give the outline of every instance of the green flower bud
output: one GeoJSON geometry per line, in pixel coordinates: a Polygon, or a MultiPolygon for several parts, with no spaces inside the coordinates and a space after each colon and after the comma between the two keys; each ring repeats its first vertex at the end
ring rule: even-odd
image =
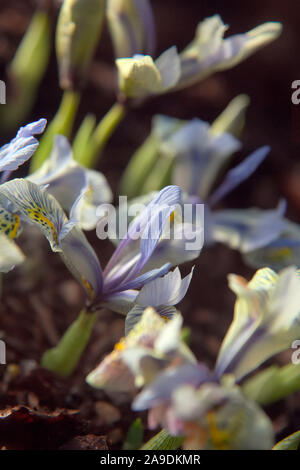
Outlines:
{"type": "Polygon", "coordinates": [[[149,0],[108,0],[107,7],[107,15],[108,23],[112,38],[116,57],[130,57],[138,53],[152,54],[155,47],[155,25],[151,6],[149,0]]]}
{"type": "Polygon", "coordinates": [[[58,21],[56,35],[56,49],[59,67],[60,84],[63,89],[72,89],[77,82],[81,82],[89,65],[97,45],[101,33],[106,4],[106,0],[64,0],[61,9],[58,21]]]}

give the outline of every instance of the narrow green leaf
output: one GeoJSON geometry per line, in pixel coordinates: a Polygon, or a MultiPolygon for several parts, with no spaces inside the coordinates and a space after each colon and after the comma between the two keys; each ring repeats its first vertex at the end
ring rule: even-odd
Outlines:
{"type": "Polygon", "coordinates": [[[143,186],[142,187],[141,194],[145,194],[149,193],[153,191],[158,191],[172,182],[172,175],[174,164],[174,155],[165,153],[165,154],[160,153],[159,157],[148,176],[143,186]]]}
{"type": "Polygon", "coordinates": [[[227,132],[233,135],[238,138],[240,137],[244,127],[245,123],[245,118],[247,109],[250,103],[250,100],[248,96],[244,94],[241,94],[234,98],[229,104],[226,108],[217,118],[213,123],[211,127],[211,133],[218,135],[227,132]]]}
{"type": "Polygon", "coordinates": [[[191,330],[189,327],[183,327],[181,333],[181,337],[183,342],[187,345],[189,345],[190,344],[191,330]]]}
{"type": "Polygon", "coordinates": [[[298,431],[288,436],[276,444],[275,445],[272,450],[297,450],[299,446],[300,442],[300,431],[298,431]]]}
{"type": "Polygon", "coordinates": [[[272,387],[270,390],[270,384],[277,382],[277,375],[279,368],[277,365],[273,365],[257,373],[253,376],[246,380],[242,387],[244,393],[248,398],[253,400],[261,404],[267,402],[271,392],[272,394],[272,387]]]}
{"type": "Polygon", "coordinates": [[[141,450],[177,450],[181,445],[184,439],[185,438],[181,436],[179,437],[174,437],[170,435],[167,431],[163,429],[146,443],[141,448],[141,450]]]}
{"type": "Polygon", "coordinates": [[[96,118],[94,114],[89,114],[85,116],[85,117],[74,139],[73,146],[72,146],[74,158],[79,163],[85,166],[86,162],[85,154],[90,142],[91,137],[95,129],[96,123],[96,118]]]}
{"type": "Polygon", "coordinates": [[[49,61],[51,49],[51,23],[49,13],[39,8],[35,13],[9,67],[9,75],[12,85],[13,92],[5,106],[1,108],[0,114],[2,127],[9,130],[14,127],[20,125],[32,108],[36,98],[37,91],[46,71],[49,61]]]}
{"type": "Polygon", "coordinates": [[[57,346],[46,351],[42,357],[41,364],[43,367],[65,377],[70,376],[73,372],[79,361],[88,343],[92,333],[94,325],[98,315],[98,312],[90,313],[83,309],[76,320],[71,324],[62,337],[57,346]]]}
{"type": "Polygon", "coordinates": [[[123,175],[120,187],[120,192],[122,195],[126,195],[131,199],[141,194],[141,190],[149,174],[152,170],[159,156],[158,150],[159,142],[157,138],[152,135],[151,134],[136,151],[131,158],[123,175]]]}
{"type": "Polygon", "coordinates": [[[141,447],[143,440],[144,431],[142,421],[140,418],[137,418],[131,425],[129,429],[123,446],[123,450],[137,450],[141,447]]]}
{"type": "Polygon", "coordinates": [[[288,364],[287,366],[281,367],[274,365],[256,374],[245,382],[242,387],[245,395],[249,398],[255,401],[261,405],[266,405],[275,402],[296,391],[300,390],[300,364],[288,364]]]}
{"type": "Polygon", "coordinates": [[[111,108],[103,117],[100,122],[96,125],[95,129],[91,136],[89,144],[84,154],[81,159],[81,163],[88,168],[96,168],[103,149],[107,142],[126,115],[126,109],[125,105],[120,103],[116,102],[111,108]]]}
{"type": "Polygon", "coordinates": [[[77,111],[80,99],[80,94],[72,91],[64,92],[60,106],[55,116],[47,128],[40,141],[39,147],[31,159],[30,170],[32,172],[36,171],[49,156],[52,149],[54,137],[57,133],[65,136],[70,137],[77,111]]]}

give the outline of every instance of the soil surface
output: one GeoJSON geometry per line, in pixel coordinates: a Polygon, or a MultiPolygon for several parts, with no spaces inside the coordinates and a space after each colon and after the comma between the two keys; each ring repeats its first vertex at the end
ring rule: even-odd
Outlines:
{"type": "MultiPolygon", "coordinates": [[[[29,230],[19,241],[29,260],[23,266],[4,277],[0,309],[0,336],[7,344],[7,366],[0,367],[0,448],[11,449],[121,449],[129,426],[138,414],[131,411],[128,396],[111,395],[91,389],[84,381],[86,375],[109,352],[124,333],[124,318],[109,311],[104,312],[96,325],[91,341],[73,377],[69,379],[62,379],[38,366],[44,350],[54,345],[84,304],[84,295],[58,256],[51,252],[47,243],[39,234],[29,230]]],[[[187,120],[196,116],[210,122],[220,113],[232,98],[240,93],[247,93],[252,100],[243,137],[244,146],[235,163],[261,145],[270,144],[273,151],[255,174],[222,202],[222,207],[243,208],[254,206],[265,208],[275,207],[280,197],[287,198],[289,218],[300,223],[300,165],[299,161],[300,131],[300,110],[291,104],[291,82],[300,78],[298,46],[300,7],[294,0],[210,1],[152,0],[157,21],[158,45],[157,55],[175,43],[180,50],[192,39],[197,21],[218,12],[230,27],[230,34],[246,31],[268,20],[282,21],[285,28],[281,38],[234,69],[214,76],[186,90],[148,101],[140,108],[132,109],[111,139],[99,163],[99,168],[107,177],[116,195],[120,176],[134,150],[142,143],[150,129],[151,117],[158,112],[187,120]]],[[[250,278],[254,271],[245,265],[238,253],[218,245],[204,251],[196,262],[195,274],[188,294],[180,306],[186,325],[191,328],[191,347],[199,359],[213,366],[222,339],[232,319],[234,296],[227,286],[227,274],[233,272],[250,278]]],[[[115,72],[113,68],[112,50],[108,34],[105,30],[89,75],[80,108],[77,126],[87,112],[94,112],[99,119],[115,101],[115,72]]],[[[31,19],[36,2],[27,0],[2,0],[0,7],[0,78],[6,79],[7,67],[31,19]]],[[[34,108],[27,122],[44,116],[50,120],[55,114],[62,93],[58,87],[56,59],[53,51],[48,70],[40,88],[34,108]]],[[[294,395],[267,410],[273,419],[278,438],[300,429],[300,395],[294,395]]],[[[103,266],[114,249],[111,243],[98,240],[94,233],[88,233],[103,266]]],[[[53,30],[59,2],[52,1],[53,30]]],[[[277,358],[282,363],[290,359],[287,354],[277,358]]],[[[13,136],[1,134],[1,144],[13,136]]],[[[183,273],[189,272],[191,265],[182,267],[183,273]]],[[[146,415],[141,413],[142,420],[146,423],[146,415]]],[[[146,439],[153,434],[146,432],[146,439]]]]}

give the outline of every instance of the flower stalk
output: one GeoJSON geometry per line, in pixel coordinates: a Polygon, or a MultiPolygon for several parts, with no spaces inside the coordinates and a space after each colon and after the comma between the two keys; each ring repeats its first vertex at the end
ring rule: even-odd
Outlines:
{"type": "Polygon", "coordinates": [[[67,138],[71,133],[76,115],[80,100],[80,93],[73,91],[64,91],[61,103],[57,112],[40,142],[39,148],[35,153],[31,160],[30,173],[36,171],[49,156],[51,152],[55,135],[60,134],[65,135],[67,138]]]}
{"type": "Polygon", "coordinates": [[[126,105],[118,102],[117,101],[102,119],[96,127],[94,132],[91,137],[90,145],[78,158],[79,163],[89,168],[96,167],[99,155],[103,149],[105,145],[126,114],[126,105]]]}
{"type": "Polygon", "coordinates": [[[95,322],[98,316],[98,312],[91,313],[84,309],[80,313],[78,317],[65,332],[57,346],[46,351],[42,357],[41,361],[41,365],[47,369],[52,371],[62,376],[66,377],[72,374],[82,355],[85,350],[91,336],[95,322]]]}
{"type": "Polygon", "coordinates": [[[120,194],[127,195],[129,199],[139,196],[142,192],[142,188],[149,174],[159,158],[159,141],[154,135],[150,134],[139,148],[136,150],[122,176],[120,187],[120,194]]]}

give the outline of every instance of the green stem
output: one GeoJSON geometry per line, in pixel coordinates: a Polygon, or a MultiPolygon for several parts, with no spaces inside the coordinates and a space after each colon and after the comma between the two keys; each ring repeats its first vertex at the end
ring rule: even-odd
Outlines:
{"type": "Polygon", "coordinates": [[[30,171],[31,173],[37,170],[48,157],[52,149],[54,136],[60,134],[70,137],[80,100],[80,93],[73,91],[65,91],[59,108],[54,118],[48,126],[46,131],[40,141],[40,144],[37,150],[31,159],[30,171]]]}
{"type": "Polygon", "coordinates": [[[57,373],[58,374],[65,377],[71,375],[79,361],[89,341],[98,313],[90,313],[85,310],[82,310],[77,318],[65,332],[57,346],[46,351],[42,357],[41,361],[41,365],[45,368],[57,373]]]}
{"type": "Polygon", "coordinates": [[[85,153],[80,160],[81,164],[89,168],[96,167],[97,163],[97,159],[100,153],[116,128],[124,117],[126,112],[126,108],[124,104],[119,103],[115,103],[105,116],[102,119],[97,126],[91,138],[90,146],[85,153]]]}
{"type": "Polygon", "coordinates": [[[149,193],[153,191],[157,191],[170,184],[171,184],[171,178],[173,169],[174,159],[170,156],[161,154],[155,165],[153,167],[141,190],[141,194],[145,194],[149,193]]]}

